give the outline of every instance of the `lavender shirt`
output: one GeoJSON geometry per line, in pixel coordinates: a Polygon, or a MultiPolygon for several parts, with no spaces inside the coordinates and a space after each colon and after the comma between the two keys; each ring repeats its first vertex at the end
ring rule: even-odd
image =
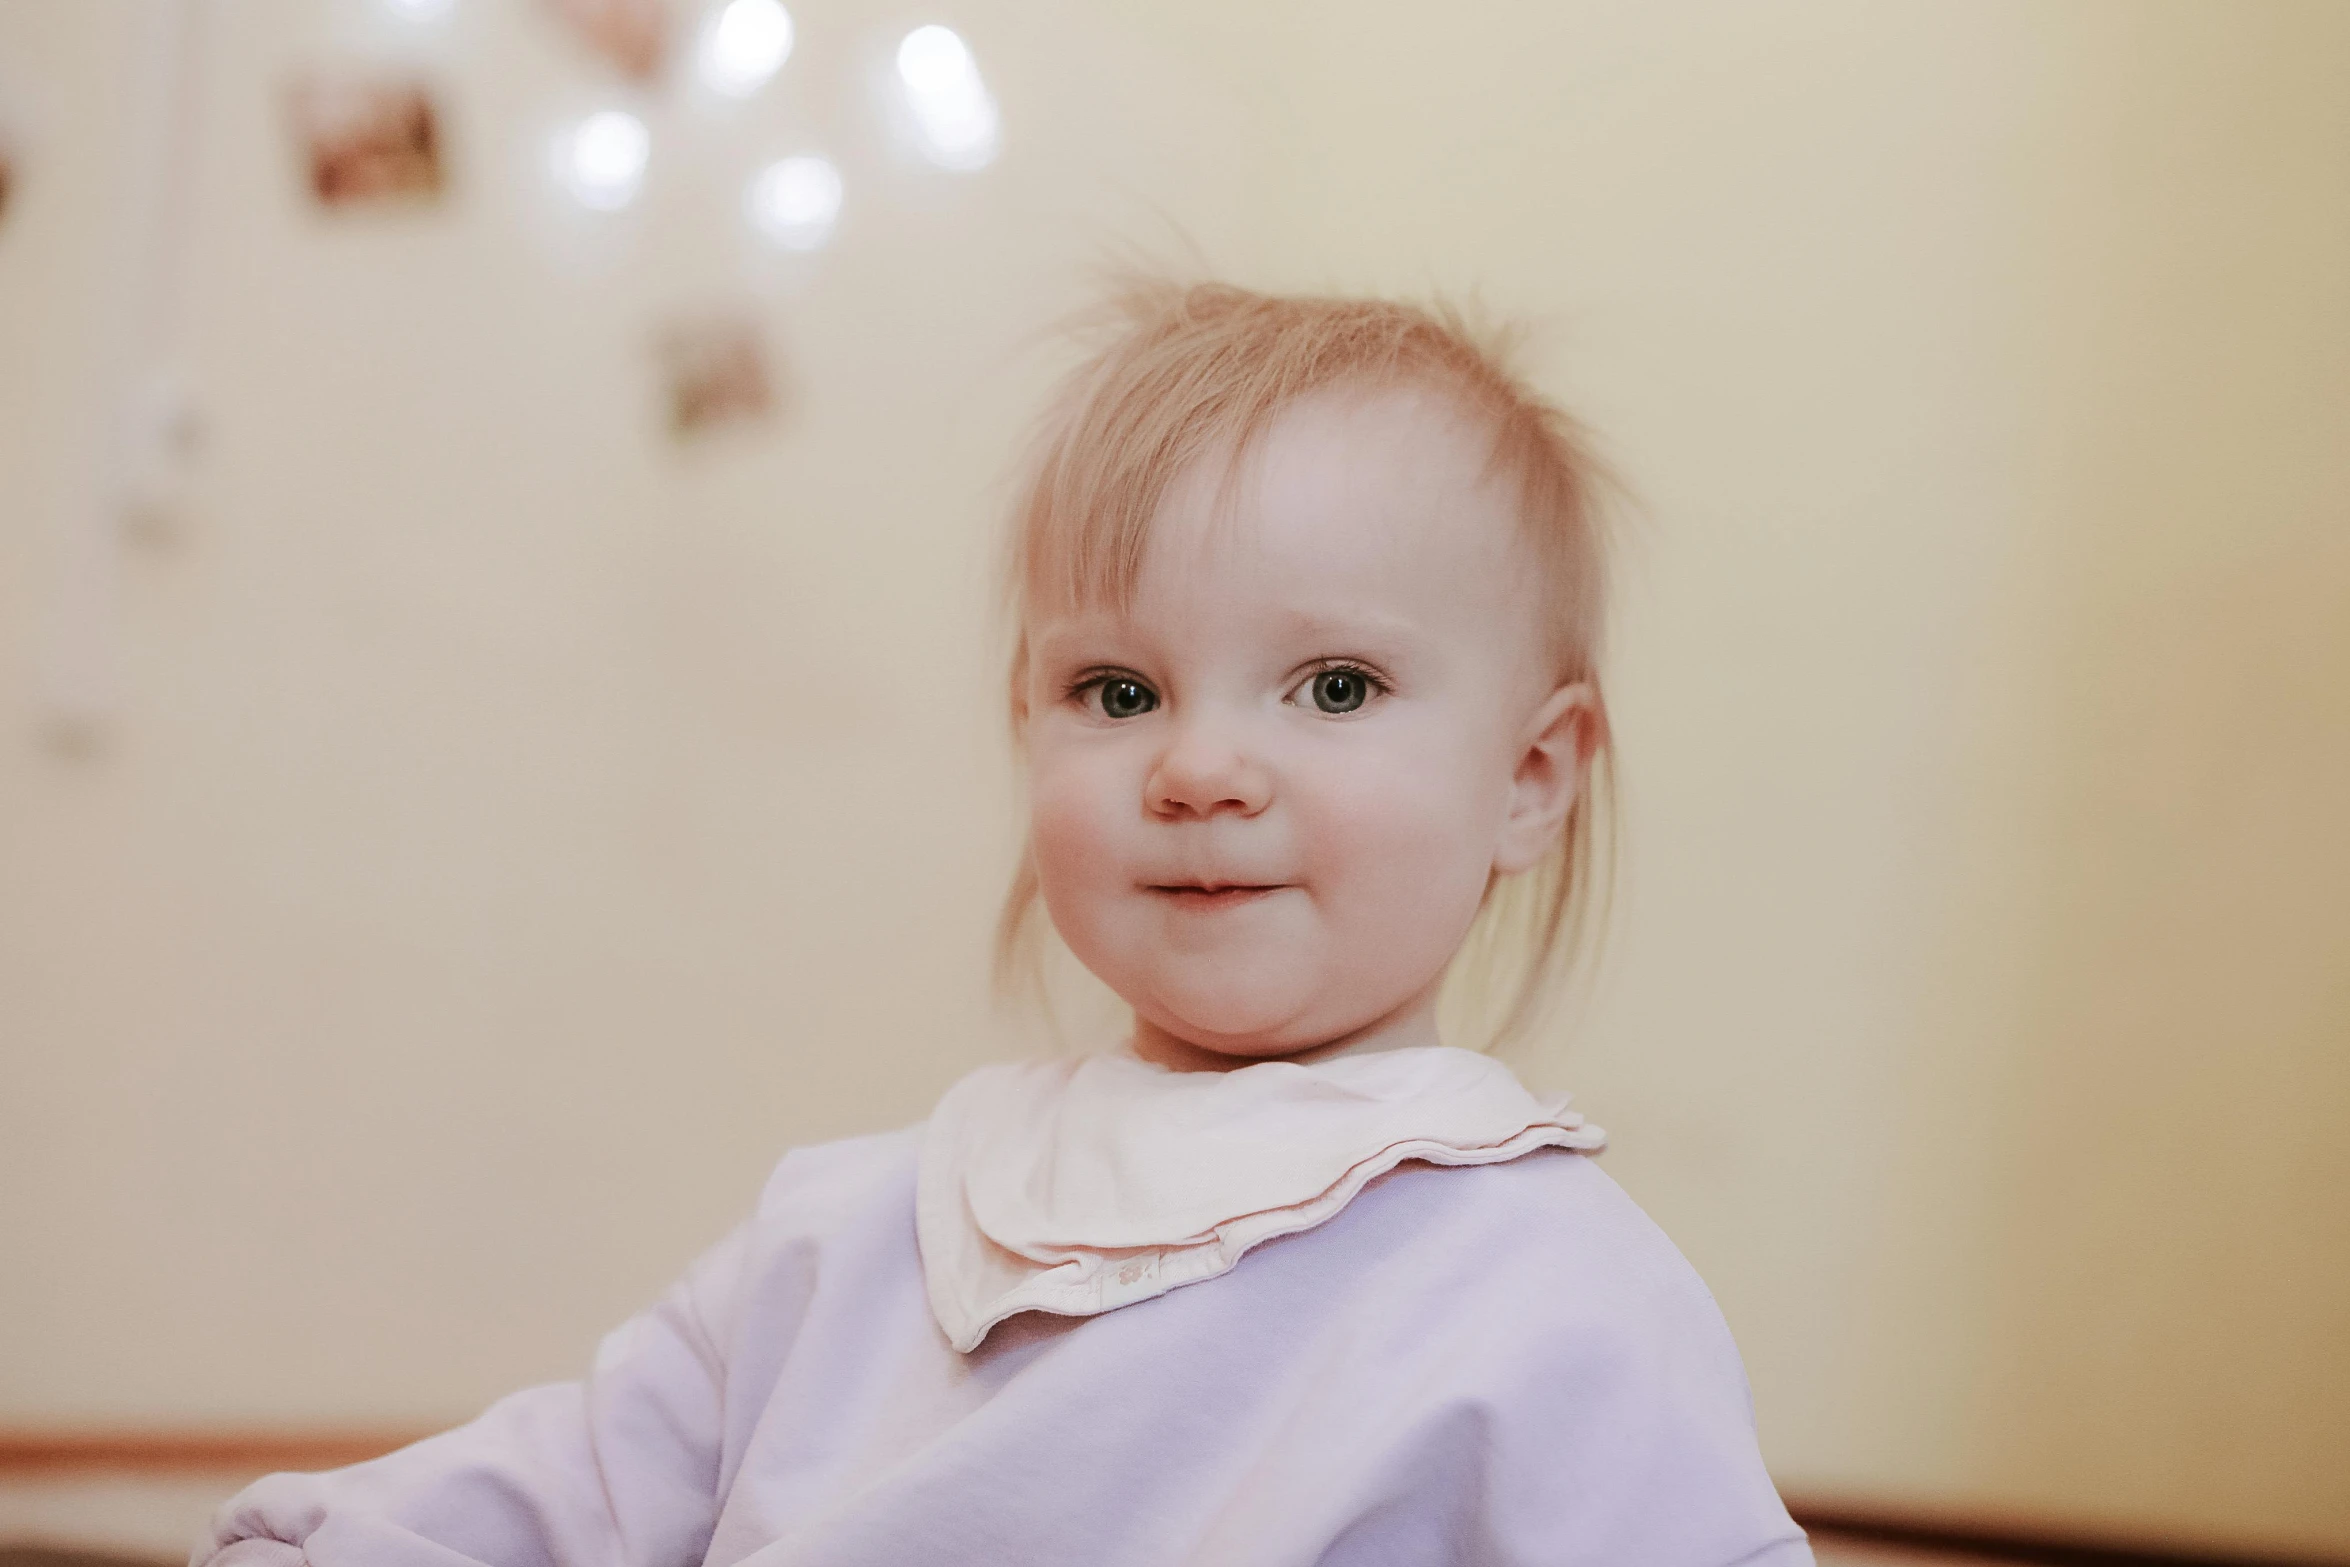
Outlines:
{"type": "Polygon", "coordinates": [[[1762,1468],[1741,1361],[1710,1295],[1670,1243],[1587,1156],[1554,1148],[1464,1169],[1407,1164],[1377,1178],[1327,1223],[1262,1243],[1226,1275],[1093,1317],[1014,1316],[967,1356],[952,1349],[928,1305],[914,1222],[919,1129],[792,1152],[773,1174],[756,1213],[656,1305],[606,1339],[586,1380],[514,1394],[468,1425],[373,1462],[322,1475],[271,1475],[224,1506],[194,1564],[216,1567],[602,1567],[916,1567],[932,1563],[1105,1567],[1539,1563],[1549,1567],[1793,1567],[1812,1558],[1762,1468]]]}

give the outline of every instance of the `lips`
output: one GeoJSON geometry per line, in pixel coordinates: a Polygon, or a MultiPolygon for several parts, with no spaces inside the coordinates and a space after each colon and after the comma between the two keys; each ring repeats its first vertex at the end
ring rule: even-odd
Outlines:
{"type": "Polygon", "coordinates": [[[1204,910],[1237,907],[1285,889],[1286,884],[1199,883],[1151,884],[1145,889],[1179,907],[1204,910]]]}

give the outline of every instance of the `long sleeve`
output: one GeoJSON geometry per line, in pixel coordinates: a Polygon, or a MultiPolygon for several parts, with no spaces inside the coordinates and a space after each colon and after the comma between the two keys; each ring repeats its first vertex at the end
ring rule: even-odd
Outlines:
{"type": "Polygon", "coordinates": [[[322,1474],[272,1474],[225,1504],[191,1567],[563,1567],[693,1567],[707,1548],[718,1508],[728,1374],[711,1323],[726,1318],[742,1267],[747,1231],[739,1230],[706,1255],[654,1306],[606,1337],[585,1380],[523,1390],[497,1403],[473,1422],[370,1462],[322,1474]]]}

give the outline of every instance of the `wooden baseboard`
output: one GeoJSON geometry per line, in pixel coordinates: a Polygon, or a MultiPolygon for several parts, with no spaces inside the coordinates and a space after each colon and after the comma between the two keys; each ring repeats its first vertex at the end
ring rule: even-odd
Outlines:
{"type": "Polygon", "coordinates": [[[2350,1567],[2350,1556],[2264,1551],[2229,1542],[2161,1536],[2069,1523],[2061,1520],[1989,1508],[1976,1509],[1790,1492],[1784,1498],[1792,1516],[1815,1536],[1961,1553],[1987,1560],[2044,1564],[2048,1567],[2350,1567]]]}
{"type": "Polygon", "coordinates": [[[197,1428],[174,1430],[128,1428],[0,1429],[0,1478],[95,1473],[154,1475],[333,1468],[378,1457],[430,1432],[392,1429],[307,1430],[274,1428],[197,1428]]]}

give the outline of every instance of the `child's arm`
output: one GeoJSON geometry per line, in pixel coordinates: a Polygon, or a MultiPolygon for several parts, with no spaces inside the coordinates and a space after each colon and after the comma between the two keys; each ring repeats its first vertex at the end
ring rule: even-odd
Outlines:
{"type": "Polygon", "coordinates": [[[585,1381],[530,1389],[500,1401],[474,1422],[374,1461],[327,1473],[270,1475],[224,1505],[191,1567],[298,1567],[313,1560],[440,1567],[550,1567],[623,1562],[649,1567],[689,1567],[703,1558],[714,1523],[723,1447],[726,1372],[711,1322],[724,1320],[741,1268],[747,1231],[738,1231],[700,1260],[656,1305],[606,1338],[585,1381]]]}

